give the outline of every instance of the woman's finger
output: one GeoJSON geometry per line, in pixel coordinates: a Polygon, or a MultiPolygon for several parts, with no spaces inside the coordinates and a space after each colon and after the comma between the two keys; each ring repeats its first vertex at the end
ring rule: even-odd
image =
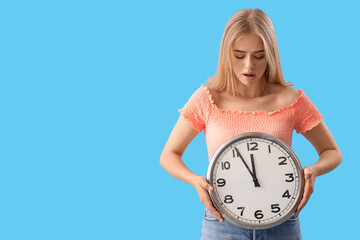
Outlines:
{"type": "Polygon", "coordinates": [[[204,204],[206,208],[210,211],[213,216],[221,222],[225,221],[224,220],[222,217],[221,213],[214,208],[209,195],[208,190],[212,191],[213,189],[213,188],[207,181],[205,177],[201,176],[199,179],[199,183],[200,184],[196,185],[201,187],[197,189],[200,198],[200,202],[204,204]]]}
{"type": "Polygon", "coordinates": [[[311,173],[305,173],[306,175],[305,176],[306,180],[305,183],[304,192],[302,198],[302,199],[299,204],[296,211],[296,215],[300,214],[299,213],[307,203],[313,191],[314,181],[314,180],[311,173]]]}
{"type": "Polygon", "coordinates": [[[201,187],[207,190],[208,190],[212,191],[213,189],[213,188],[207,181],[205,177],[201,177],[201,181],[200,183],[201,187]]]}
{"type": "Polygon", "coordinates": [[[224,220],[220,212],[215,209],[212,204],[210,200],[206,205],[205,203],[206,208],[212,213],[212,215],[222,223],[224,220]]]}

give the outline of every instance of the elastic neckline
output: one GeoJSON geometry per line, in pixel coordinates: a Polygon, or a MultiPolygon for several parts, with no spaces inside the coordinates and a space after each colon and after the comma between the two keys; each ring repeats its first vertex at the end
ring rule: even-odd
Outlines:
{"type": "Polygon", "coordinates": [[[211,94],[206,84],[201,84],[202,87],[206,93],[213,107],[218,110],[225,113],[238,113],[243,114],[262,115],[273,115],[277,113],[279,113],[295,106],[300,99],[301,98],[305,95],[302,89],[298,89],[300,93],[300,94],[295,100],[292,104],[288,105],[269,113],[263,110],[261,111],[242,111],[238,110],[222,109],[218,108],[218,107],[215,103],[211,94]]]}

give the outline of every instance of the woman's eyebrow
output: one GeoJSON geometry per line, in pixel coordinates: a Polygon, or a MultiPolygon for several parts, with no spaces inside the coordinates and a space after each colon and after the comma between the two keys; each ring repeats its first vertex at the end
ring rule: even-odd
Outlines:
{"type": "MultiPolygon", "coordinates": [[[[244,51],[235,49],[234,51],[236,52],[245,53],[247,52],[244,51]]],[[[264,52],[264,50],[257,50],[259,51],[255,51],[252,53],[264,52]]]]}

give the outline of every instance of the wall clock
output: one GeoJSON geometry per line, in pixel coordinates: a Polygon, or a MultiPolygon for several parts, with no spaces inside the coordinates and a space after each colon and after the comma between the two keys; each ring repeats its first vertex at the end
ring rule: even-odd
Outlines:
{"type": "Polygon", "coordinates": [[[219,148],[212,157],[207,172],[207,179],[214,189],[209,192],[213,204],[227,221],[238,226],[250,229],[266,229],[277,225],[285,221],[295,212],[296,208],[300,201],[303,193],[304,183],[303,170],[299,160],[293,150],[283,141],[271,135],[257,132],[251,132],[238,135],[230,139],[223,144],[219,148]]]}

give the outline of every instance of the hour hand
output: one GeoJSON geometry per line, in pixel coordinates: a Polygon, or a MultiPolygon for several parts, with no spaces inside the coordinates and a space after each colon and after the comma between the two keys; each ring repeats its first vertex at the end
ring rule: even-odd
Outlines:
{"type": "Polygon", "coordinates": [[[255,186],[256,187],[260,187],[260,185],[257,178],[256,173],[255,165],[254,161],[254,157],[253,154],[250,154],[252,167],[252,173],[253,173],[252,175],[255,186]]]}

